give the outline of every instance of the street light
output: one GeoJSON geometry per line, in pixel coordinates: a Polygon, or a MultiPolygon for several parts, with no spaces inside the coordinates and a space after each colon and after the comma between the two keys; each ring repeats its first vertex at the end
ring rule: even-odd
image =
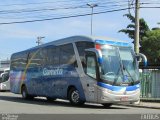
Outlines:
{"type": "Polygon", "coordinates": [[[93,8],[99,6],[96,4],[88,4],[90,3],[86,4],[92,9],[91,14],[91,36],[92,34],[92,23],[93,25],[92,21],[93,17],[92,19],[93,13],[93,8]]]}

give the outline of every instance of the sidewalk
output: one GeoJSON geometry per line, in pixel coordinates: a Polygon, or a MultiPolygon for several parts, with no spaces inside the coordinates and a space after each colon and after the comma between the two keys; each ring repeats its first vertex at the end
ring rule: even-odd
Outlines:
{"type": "Polygon", "coordinates": [[[133,107],[148,108],[155,109],[160,109],[160,102],[142,102],[141,100],[140,104],[128,104],[130,103],[126,104],[118,104],[121,105],[133,107]]]}

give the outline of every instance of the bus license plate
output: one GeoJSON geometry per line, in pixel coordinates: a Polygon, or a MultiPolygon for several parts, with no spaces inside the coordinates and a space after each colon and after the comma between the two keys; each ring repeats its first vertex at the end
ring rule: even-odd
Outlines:
{"type": "Polygon", "coordinates": [[[120,101],[128,101],[128,97],[122,97],[121,96],[120,101]]]}

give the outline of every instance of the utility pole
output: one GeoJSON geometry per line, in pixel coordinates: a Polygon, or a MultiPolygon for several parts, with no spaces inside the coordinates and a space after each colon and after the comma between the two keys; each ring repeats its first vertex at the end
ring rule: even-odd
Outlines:
{"type": "Polygon", "coordinates": [[[0,69],[1,67],[1,58],[0,60],[0,69]]]}
{"type": "Polygon", "coordinates": [[[92,34],[92,26],[93,22],[92,24],[93,18],[93,8],[99,6],[96,4],[88,4],[90,3],[86,4],[92,9],[91,14],[91,36],[92,34]]]}
{"type": "Polygon", "coordinates": [[[139,0],[136,0],[135,5],[136,10],[135,11],[135,35],[134,48],[136,53],[139,53],[139,45],[140,47],[139,42],[139,0]]]}
{"type": "Polygon", "coordinates": [[[44,37],[38,36],[37,39],[36,44],[37,42],[38,46],[42,44],[42,39],[46,37],[44,37]]]}

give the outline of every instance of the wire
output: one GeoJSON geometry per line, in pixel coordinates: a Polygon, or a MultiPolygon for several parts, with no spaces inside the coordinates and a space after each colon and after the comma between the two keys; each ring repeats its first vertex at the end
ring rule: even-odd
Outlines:
{"type": "Polygon", "coordinates": [[[45,2],[33,3],[29,3],[15,4],[6,4],[0,5],[1,6],[8,6],[6,7],[13,6],[20,6],[33,5],[46,4],[48,4],[60,2],[69,2],[66,0],[67,1],[64,0],[64,1],[50,2],[45,2]]]}
{"type": "MultiPolygon", "coordinates": [[[[3,10],[0,11],[1,16],[0,17],[2,19],[8,19],[11,21],[11,19],[21,19],[21,21],[6,22],[1,22],[0,24],[8,24],[23,23],[34,22],[50,20],[77,17],[91,15],[90,10],[90,8],[85,4],[90,2],[98,4],[98,6],[94,8],[94,13],[92,14],[100,14],[110,12],[114,12],[120,10],[120,11],[127,8],[128,10],[136,8],[132,5],[134,5],[135,0],[118,0],[120,1],[113,0],[109,0],[101,2],[98,0],[87,0],[89,1],[83,0],[79,1],[75,0],[69,1],[70,0],[65,0],[63,1],[55,2],[45,2],[35,3],[17,4],[20,5],[34,5],[40,4],[40,5],[44,3],[45,4],[49,4],[51,5],[53,3],[54,7],[45,6],[41,6],[41,8],[38,8],[37,6],[33,8],[17,9],[3,10]],[[61,5],[61,7],[56,7],[54,6],[59,6],[57,5],[61,5]]],[[[160,8],[157,6],[145,6],[146,3],[147,4],[151,3],[151,1],[147,2],[143,2],[143,0],[141,2],[141,4],[145,4],[144,5],[139,8],[160,8]]],[[[18,5],[16,4],[10,4],[11,6],[14,5],[18,5]]]]}
{"type": "Polygon", "coordinates": [[[142,8],[160,8],[160,7],[156,6],[158,7],[154,6],[149,6],[151,7],[147,6],[149,7],[139,7],[142,8]]]}
{"type": "MultiPolygon", "coordinates": [[[[69,16],[67,16],[54,18],[40,19],[34,20],[22,21],[8,22],[0,23],[0,25],[14,24],[23,23],[29,23],[34,22],[47,21],[59,19],[72,18],[78,17],[87,16],[91,15],[91,12],[90,14],[86,13],[88,14],[84,14],[69,16]]],[[[114,12],[127,10],[130,8],[122,8],[124,9],[118,9],[109,11],[97,12],[92,14],[101,14],[105,13],[114,12]]]]}
{"type": "Polygon", "coordinates": [[[6,11],[0,11],[0,14],[6,14],[17,13],[30,12],[34,12],[43,11],[47,11],[51,10],[49,11],[58,10],[70,9],[83,8],[87,8],[87,5],[86,7],[80,6],[77,6],[75,7],[60,8],[46,8],[42,9],[28,10],[24,11],[26,10],[21,11],[23,10],[19,11],[12,11],[14,10],[6,11]]]}

